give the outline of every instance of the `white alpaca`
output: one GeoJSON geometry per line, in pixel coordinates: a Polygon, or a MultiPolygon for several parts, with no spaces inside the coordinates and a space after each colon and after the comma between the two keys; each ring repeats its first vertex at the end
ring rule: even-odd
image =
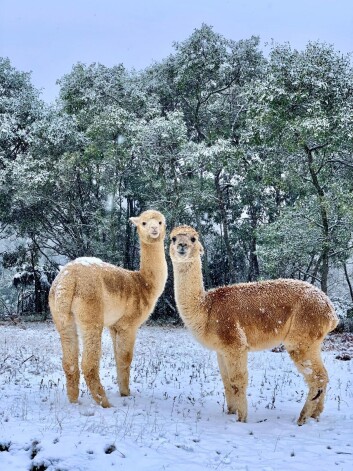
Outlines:
{"type": "Polygon", "coordinates": [[[321,344],[326,334],[336,327],[338,320],[330,300],[322,291],[306,282],[288,279],[239,284],[216,288],[205,292],[202,277],[200,256],[203,252],[197,232],[189,226],[182,226],[173,229],[171,236],[170,255],[173,263],[175,294],[178,309],[184,322],[200,343],[217,352],[219,366],[224,386],[229,413],[237,413],[239,421],[245,422],[247,418],[247,406],[246,391],[248,379],[247,362],[248,351],[268,349],[283,343],[297,367],[304,377],[309,387],[307,399],[298,419],[298,425],[304,424],[309,417],[318,418],[323,409],[328,376],[321,359],[321,344]]]}
{"type": "Polygon", "coordinates": [[[117,375],[120,394],[125,396],[130,394],[129,385],[130,369],[137,330],[153,311],[158,298],[163,292],[167,277],[167,267],[164,248],[165,228],[165,217],[157,211],[149,210],[144,212],[138,217],[130,218],[131,222],[137,226],[141,249],[140,271],[130,271],[104,262],[96,258],[78,258],[64,267],[53,282],[49,296],[49,302],[52,316],[61,339],[63,355],[63,366],[67,383],[67,392],[70,402],[77,402],[79,393],[79,355],[78,328],[81,334],[83,346],[82,361],[82,370],[89,389],[96,402],[104,407],[109,407],[110,405],[99,377],[99,367],[101,352],[101,339],[103,326],[109,327],[113,343],[117,369],[117,375]]]}

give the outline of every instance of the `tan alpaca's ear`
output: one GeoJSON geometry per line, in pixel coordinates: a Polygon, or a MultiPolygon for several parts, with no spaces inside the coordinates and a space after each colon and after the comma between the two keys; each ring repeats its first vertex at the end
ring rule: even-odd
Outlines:
{"type": "Polygon", "coordinates": [[[200,244],[199,243],[200,251],[200,256],[203,256],[204,254],[204,249],[202,245],[200,244]]]}
{"type": "Polygon", "coordinates": [[[131,217],[130,216],[129,221],[136,226],[140,225],[139,224],[139,217],[131,217]]]}

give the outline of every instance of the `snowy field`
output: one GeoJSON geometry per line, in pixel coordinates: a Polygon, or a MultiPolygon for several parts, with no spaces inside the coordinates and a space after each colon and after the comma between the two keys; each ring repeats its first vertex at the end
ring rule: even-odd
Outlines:
{"type": "Polygon", "coordinates": [[[60,471],[99,470],[119,469],[135,471],[184,470],[229,470],[292,471],[353,470],[353,360],[342,361],[335,357],[353,346],[329,339],[323,354],[330,378],[325,410],[319,423],[313,420],[301,427],[295,425],[306,394],[304,382],[289,359],[287,352],[258,352],[249,354],[248,423],[237,423],[234,417],[226,414],[224,396],[215,353],[206,350],[195,342],[186,329],[144,326],[139,330],[131,376],[132,397],[122,398],[117,394],[115,367],[109,333],[104,332],[101,377],[114,408],[103,409],[94,403],[82,381],[80,404],[72,405],[67,402],[63,373],[61,367],[61,348],[58,336],[52,323],[27,325],[26,330],[18,326],[0,326],[0,470],[60,471]]]}

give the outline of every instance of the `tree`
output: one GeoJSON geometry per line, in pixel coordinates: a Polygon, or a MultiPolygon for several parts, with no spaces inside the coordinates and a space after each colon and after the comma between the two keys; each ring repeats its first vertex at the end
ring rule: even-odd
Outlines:
{"type": "MultiPolygon", "coordinates": [[[[320,216],[316,223],[320,230],[319,247],[314,256],[318,267],[321,287],[326,293],[328,285],[329,262],[335,258],[336,251],[346,251],[351,229],[345,224],[345,235],[343,245],[338,247],[336,233],[343,230],[342,221],[337,225],[329,209],[332,199],[339,205],[337,198],[336,173],[337,169],[347,164],[347,146],[352,148],[353,140],[352,128],[353,106],[353,72],[349,56],[341,56],[330,46],[318,43],[309,43],[304,52],[292,51],[289,45],[274,46],[271,51],[267,71],[263,78],[250,85],[248,95],[249,110],[247,118],[248,122],[248,133],[244,135],[244,141],[251,142],[253,146],[265,146],[272,154],[277,153],[277,159],[283,159],[283,179],[294,179],[302,188],[298,192],[310,196],[315,206],[314,212],[320,216]]],[[[343,200],[352,197],[351,188],[346,188],[343,200]]],[[[300,206],[292,206],[294,211],[300,206]]]]}
{"type": "Polygon", "coordinates": [[[37,120],[41,118],[44,107],[43,103],[39,99],[39,93],[32,85],[30,81],[30,74],[18,71],[12,67],[8,58],[0,58],[0,234],[4,232],[7,226],[3,221],[11,207],[13,188],[10,183],[11,179],[11,165],[18,157],[27,153],[32,137],[35,124],[37,120]]]}
{"type": "Polygon", "coordinates": [[[33,124],[41,115],[44,105],[39,99],[39,92],[34,88],[30,82],[30,74],[18,71],[12,67],[8,58],[0,58],[0,122],[1,126],[0,131],[0,169],[5,167],[7,161],[15,160],[18,155],[25,153],[28,148],[30,138],[33,124]]]}
{"type": "Polygon", "coordinates": [[[203,24],[200,28],[195,30],[191,36],[183,42],[174,44],[176,52],[161,63],[149,68],[146,73],[149,78],[149,92],[156,94],[159,98],[163,112],[182,110],[190,138],[198,142],[205,141],[212,142],[221,137],[237,139],[239,122],[242,117],[243,103],[240,97],[242,87],[250,80],[258,75],[263,63],[262,53],[258,49],[259,39],[255,37],[242,41],[236,42],[225,38],[221,35],[214,32],[211,26],[203,24]]]}
{"type": "MultiPolygon", "coordinates": [[[[173,55],[141,72],[129,72],[121,65],[109,68],[99,64],[76,64],[70,73],[60,79],[60,97],[55,106],[44,106],[28,75],[15,70],[7,59],[0,60],[0,230],[4,238],[10,233],[22,242],[27,272],[37,276],[37,288],[44,261],[53,266],[81,255],[93,255],[129,269],[137,269],[139,244],[128,219],[149,208],[159,209],[166,215],[168,226],[191,224],[198,230],[204,245],[203,269],[206,287],[267,277],[290,276],[317,282],[326,292],[330,267],[337,264],[348,275],[346,263],[352,251],[353,197],[353,75],[350,57],[339,54],[326,44],[310,43],[304,51],[292,50],[289,45],[273,45],[268,59],[264,59],[256,37],[236,42],[217,34],[210,26],[202,25],[184,41],[175,44],[173,55]]],[[[170,279],[156,311],[176,315],[172,284],[170,279]]],[[[26,294],[35,285],[25,286],[26,294]]],[[[15,263],[11,269],[22,271],[15,263]]],[[[39,310],[39,299],[33,299],[39,310]]]]}

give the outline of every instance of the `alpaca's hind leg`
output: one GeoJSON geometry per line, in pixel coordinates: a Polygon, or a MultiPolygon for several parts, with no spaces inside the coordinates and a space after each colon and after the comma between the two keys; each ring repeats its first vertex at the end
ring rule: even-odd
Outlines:
{"type": "Polygon", "coordinates": [[[133,353],[136,336],[136,330],[126,330],[118,329],[113,327],[110,330],[113,343],[117,370],[117,378],[119,390],[121,396],[126,396],[130,395],[130,390],[129,386],[130,378],[130,368],[133,357],[133,353]]]}
{"type": "Polygon", "coordinates": [[[247,403],[246,392],[248,380],[247,361],[247,351],[236,351],[238,352],[223,356],[224,362],[228,376],[226,395],[229,414],[237,413],[239,422],[246,422],[247,418],[247,403]],[[228,393],[229,399],[227,396],[228,393]]]}
{"type": "Polygon", "coordinates": [[[82,370],[88,387],[95,401],[103,407],[111,407],[103,387],[100,381],[99,372],[99,368],[101,353],[101,341],[103,326],[87,326],[81,325],[81,330],[83,343],[82,364],[82,370]]]}
{"type": "Polygon", "coordinates": [[[321,343],[317,344],[313,344],[305,348],[302,346],[299,348],[293,350],[289,350],[290,355],[297,367],[299,372],[303,374],[305,380],[309,387],[309,390],[307,398],[298,420],[298,425],[302,425],[311,417],[318,419],[324,407],[324,402],[328,380],[328,375],[321,358],[321,343]]]}
{"type": "Polygon", "coordinates": [[[79,394],[79,383],[80,375],[78,359],[79,357],[79,351],[77,331],[76,324],[72,315],[68,324],[63,327],[61,325],[59,332],[61,340],[63,356],[62,363],[66,378],[66,382],[67,394],[70,402],[74,403],[77,402],[79,394]]]}

